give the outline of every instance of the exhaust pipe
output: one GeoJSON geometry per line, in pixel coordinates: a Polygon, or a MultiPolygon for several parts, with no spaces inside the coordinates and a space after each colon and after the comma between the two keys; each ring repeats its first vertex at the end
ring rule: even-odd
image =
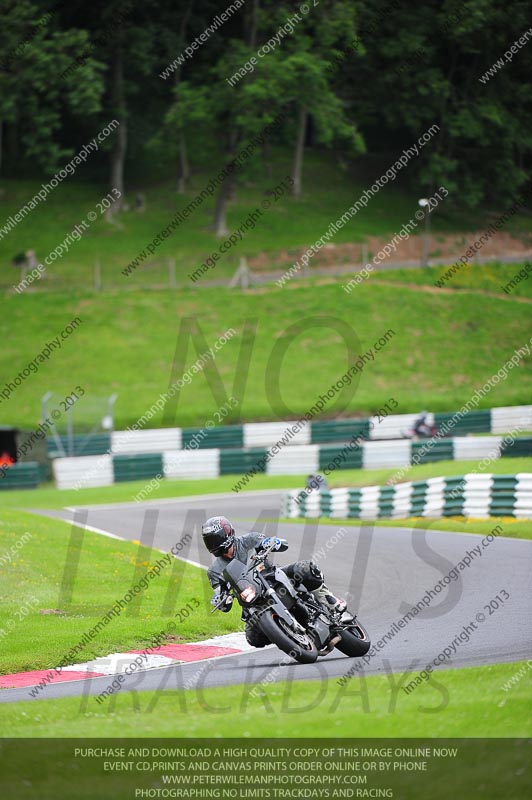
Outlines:
{"type": "Polygon", "coordinates": [[[330,640],[326,647],[319,651],[318,652],[318,656],[322,656],[326,655],[333,650],[336,645],[341,641],[341,636],[337,634],[330,640]]]}

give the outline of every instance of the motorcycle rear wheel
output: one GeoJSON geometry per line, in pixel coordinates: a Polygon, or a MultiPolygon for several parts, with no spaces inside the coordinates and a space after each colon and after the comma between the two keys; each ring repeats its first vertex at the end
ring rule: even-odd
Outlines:
{"type": "Polygon", "coordinates": [[[371,644],[367,631],[356,618],[353,623],[342,629],[341,634],[341,641],[335,646],[338,650],[347,656],[352,657],[359,657],[363,656],[369,651],[371,644]]]}

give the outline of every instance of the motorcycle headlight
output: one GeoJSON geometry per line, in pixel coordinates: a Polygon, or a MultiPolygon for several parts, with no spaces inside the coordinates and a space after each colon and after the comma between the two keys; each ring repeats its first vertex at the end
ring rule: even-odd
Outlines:
{"type": "Polygon", "coordinates": [[[256,589],[252,586],[247,586],[244,590],[240,592],[240,596],[243,601],[247,603],[252,602],[255,598],[257,594],[256,589]]]}

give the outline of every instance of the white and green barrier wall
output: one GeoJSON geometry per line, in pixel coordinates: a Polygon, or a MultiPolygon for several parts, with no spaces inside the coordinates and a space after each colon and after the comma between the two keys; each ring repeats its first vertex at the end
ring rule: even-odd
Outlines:
{"type": "MultiPolygon", "coordinates": [[[[230,449],[269,448],[282,438],[291,421],[281,421],[220,426],[205,428],[172,428],[117,431],[107,434],[77,435],[68,440],[66,436],[48,439],[48,452],[51,458],[67,456],[84,456],[104,454],[126,454],[153,453],[186,449],[230,449]]],[[[310,422],[289,442],[289,446],[345,442],[355,437],[367,440],[404,439],[404,432],[411,429],[420,414],[405,414],[380,417],[330,420],[310,422]]],[[[514,406],[471,411],[456,419],[457,412],[433,413],[434,424],[440,429],[451,425],[452,435],[509,433],[515,430],[532,431],[532,406],[514,406]]]]}
{"type": "MultiPolygon", "coordinates": [[[[353,447],[342,444],[285,446],[263,463],[268,451],[267,447],[217,449],[183,449],[167,450],[158,453],[110,454],[54,459],[53,470],[58,488],[81,488],[110,485],[116,482],[157,478],[161,477],[179,479],[211,478],[229,474],[240,476],[250,473],[263,473],[271,475],[299,475],[338,469],[407,467],[413,464],[420,464],[444,460],[485,460],[485,464],[496,458],[518,456],[532,456],[532,437],[473,436],[424,442],[414,442],[410,440],[364,441],[353,447]]],[[[252,488],[253,480],[252,475],[245,486],[252,488]]]]}
{"type": "Polygon", "coordinates": [[[282,515],[286,517],[316,518],[321,517],[344,519],[348,518],[365,519],[422,517],[433,518],[456,516],[483,518],[507,516],[522,518],[532,518],[532,473],[501,475],[471,473],[452,477],[437,477],[422,481],[407,482],[390,486],[374,486],[313,491],[308,494],[305,490],[290,490],[284,495],[282,515]]]}
{"type": "MultiPolygon", "coordinates": [[[[446,436],[436,439],[429,448],[426,441],[414,441],[403,438],[403,433],[411,429],[418,414],[394,415],[361,419],[342,419],[310,422],[291,438],[267,464],[260,466],[260,461],[275,444],[282,440],[292,422],[270,422],[200,428],[173,428],[121,431],[47,439],[48,456],[53,460],[53,475],[60,489],[109,485],[119,481],[150,479],[159,476],[174,478],[207,478],[227,474],[244,475],[250,470],[272,474],[302,474],[325,470],[331,464],[343,469],[406,466],[445,459],[482,459],[495,449],[495,457],[532,455],[530,439],[522,436],[509,445],[501,434],[532,432],[532,406],[513,406],[471,411],[456,420],[455,412],[434,413],[434,422],[439,428],[452,423],[453,438],[446,436]],[[342,443],[359,442],[357,447],[343,448],[342,443]]],[[[0,489],[32,487],[45,479],[46,467],[29,461],[16,464],[0,476],[0,489]]]]}
{"type": "Polygon", "coordinates": [[[7,468],[0,468],[0,490],[27,488],[35,488],[46,479],[46,469],[36,462],[24,462],[17,463],[7,468]]]}

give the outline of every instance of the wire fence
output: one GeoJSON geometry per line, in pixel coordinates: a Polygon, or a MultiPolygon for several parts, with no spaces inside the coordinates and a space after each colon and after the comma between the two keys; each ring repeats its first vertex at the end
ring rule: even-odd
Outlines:
{"type": "MultiPolygon", "coordinates": [[[[287,262],[283,268],[279,263],[269,265],[262,263],[265,259],[252,257],[249,266],[247,257],[243,256],[239,260],[232,258],[216,265],[216,270],[208,272],[195,282],[190,280],[190,265],[173,257],[145,261],[129,275],[124,275],[122,269],[103,258],[95,258],[92,266],[71,264],[68,269],[57,270],[52,267],[32,267],[24,263],[0,265],[0,292],[14,295],[40,293],[61,293],[79,290],[101,292],[118,290],[130,291],[192,288],[197,289],[212,286],[222,286],[245,289],[252,286],[273,283],[286,276],[292,262],[287,262]]],[[[319,263],[307,266],[290,274],[290,280],[314,277],[343,276],[365,270],[373,257],[373,249],[364,244],[359,244],[357,256],[341,263],[319,263]]],[[[532,258],[532,248],[526,248],[521,253],[509,252],[505,255],[488,255],[482,258],[477,255],[473,260],[475,264],[502,263],[520,263],[532,258]]],[[[417,255],[410,258],[398,260],[387,259],[374,268],[374,273],[409,268],[423,268],[417,255]]],[[[453,262],[453,257],[434,257],[429,258],[428,266],[447,266],[453,262]]]]}

